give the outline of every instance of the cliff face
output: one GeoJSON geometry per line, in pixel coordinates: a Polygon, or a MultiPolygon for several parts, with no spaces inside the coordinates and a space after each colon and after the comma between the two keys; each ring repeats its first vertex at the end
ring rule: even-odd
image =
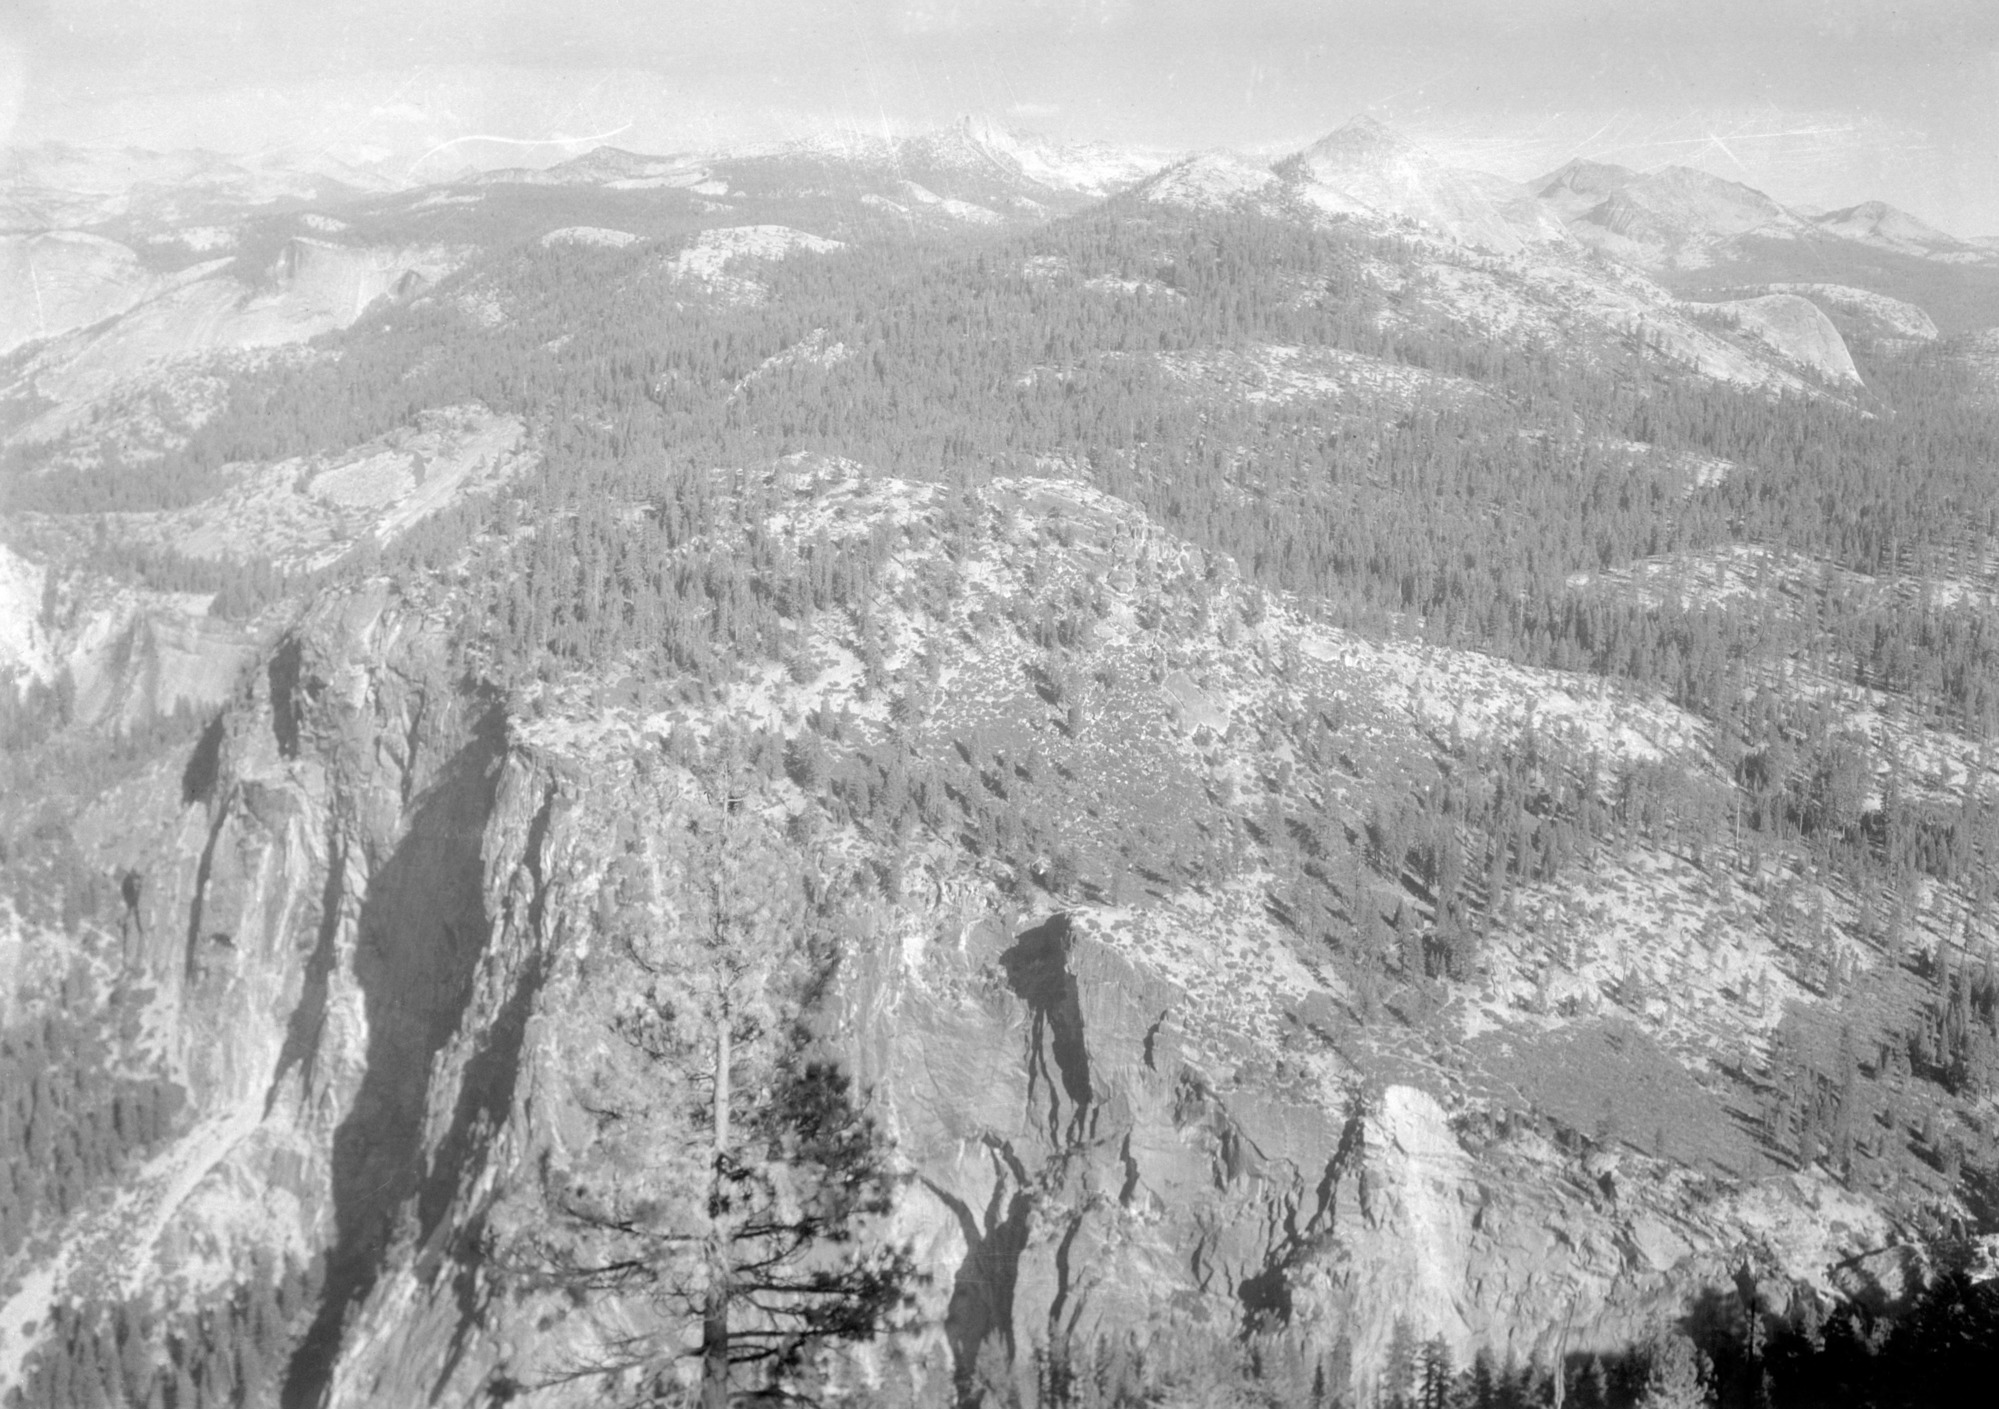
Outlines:
{"type": "MultiPolygon", "coordinates": [[[[147,1019],[158,1054],[190,1093],[192,1126],[111,1200],[64,1223],[57,1257],[0,1312],[0,1325],[20,1326],[35,1298],[145,1293],[185,1306],[245,1275],[260,1252],[324,1259],[324,1290],[282,1379],[285,1405],[472,1404],[500,1383],[549,1406],[593,1401],[590,1382],[554,1383],[602,1345],[606,1327],[657,1324],[658,1308],[610,1301],[586,1308],[503,1281],[490,1258],[489,1225],[546,1218],[544,1173],[600,1137],[589,1074],[619,1051],[615,972],[591,961],[617,840],[660,825],[637,778],[661,757],[660,738],[611,711],[512,716],[448,659],[425,615],[380,587],[325,602],[286,638],[179,766],[131,779],[81,819],[77,842],[105,868],[144,878],[119,961],[153,995],[147,1019]]],[[[1667,1161],[1563,1147],[1533,1126],[1449,1116],[1450,1079],[1361,1032],[1335,1044],[1328,992],[1213,897],[1144,915],[1099,905],[1002,911],[990,886],[939,852],[910,867],[913,883],[872,897],[842,952],[822,1031],[892,1140],[902,1191],[887,1235],[909,1243],[926,1278],[905,1334],[851,1354],[839,1376],[866,1396],[947,1404],[997,1374],[1029,1382],[1036,1347],[1137,1336],[1165,1344],[1225,1347],[1245,1329],[1266,1330],[1369,1383],[1399,1331],[1444,1340],[1462,1365],[1480,1347],[1517,1359],[1630,1344],[1728,1278],[1745,1242],[1760,1241],[1790,1277],[1822,1282],[1832,1262],[1889,1241],[1880,1215],[1811,1177],[1727,1187],[1667,1161]]],[[[796,842],[802,865],[860,876],[869,859],[851,837],[796,842]]]]}
{"type": "MultiPolygon", "coordinates": [[[[416,1198],[431,1222],[470,1159],[488,1070],[476,1061],[504,1016],[522,957],[512,921],[516,872],[531,879],[542,836],[532,819],[543,801],[528,765],[509,757],[503,714],[453,681],[423,621],[366,591],[329,606],[283,641],[243,696],[199,739],[176,778],[162,768],[127,782],[78,821],[78,845],[139,887],[121,929],[121,979],[152,996],[146,1017],[153,1057],[188,1091],[193,1129],[131,1179],[115,1201],[69,1219],[50,1278],[55,1294],[104,1294],[108,1280],[186,1303],[244,1273],[256,1253],[327,1258],[327,1295],[309,1350],[331,1352],[341,1318],[376,1282],[397,1211],[416,1198]]],[[[323,1368],[304,1355],[293,1378],[304,1390],[323,1368]]]]}

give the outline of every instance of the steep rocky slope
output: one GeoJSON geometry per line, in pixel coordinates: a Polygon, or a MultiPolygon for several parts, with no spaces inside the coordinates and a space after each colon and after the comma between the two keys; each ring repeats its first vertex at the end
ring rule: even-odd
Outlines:
{"type": "Polygon", "coordinates": [[[1276,167],[1278,174],[1301,181],[1300,199],[1333,213],[1364,213],[1412,221],[1457,243],[1501,254],[1517,254],[1535,244],[1562,240],[1561,226],[1498,188],[1504,186],[1449,167],[1371,119],[1359,117],[1276,167]]]}
{"type": "MultiPolygon", "coordinates": [[[[316,347],[119,372],[112,323],[16,355],[16,514],[0,574],[0,1391],[66,1407],[98,1377],[111,1401],[300,1406],[645,1401],[693,1337],[674,1228],[635,1259],[588,1262],[702,1197],[711,1049],[692,1041],[719,970],[757,977],[733,1028],[740,1113],[792,1111],[788,1070],[840,1073],[894,1192],[836,1250],[907,1248],[919,1275],[884,1336],[794,1367],[794,1388],[867,1405],[1055,1403],[1062,1368],[1150,1356],[1149,1403],[1291,1403],[1393,1394],[1416,1343],[1546,1402],[1553,1362],[1631,1372],[1668,1327],[1750,1338],[1905,1303],[1939,1227],[1991,1220],[1999,1000],[1980,857],[1995,856],[1982,618],[1999,588],[1982,503],[1989,428],[1942,377],[1984,345],[1923,340],[1922,311],[1848,284],[1728,286],[1700,304],[1585,252],[1503,191],[1362,126],[1276,168],[1197,157],[1077,221],[1048,221],[969,177],[1001,139],[979,128],[931,144],[929,170],[787,206],[734,184],[830,179],[836,153],[689,166],[609,151],[546,180],[454,188],[397,206],[393,220],[519,219],[500,254],[316,347]],[[739,842],[796,905],[782,926],[703,929],[739,842]]],[[[343,319],[391,265],[341,263],[387,215],[301,216],[268,251],[274,290],[343,319]]],[[[1548,202],[1572,218],[1645,179],[1575,167],[1548,202]]],[[[221,263],[187,265],[172,297],[231,282],[221,263]]]]}
{"type": "Polygon", "coordinates": [[[1620,261],[1644,268],[1699,268],[1728,255],[1730,244],[1746,236],[1783,240],[1796,239],[1811,227],[1762,192],[1685,167],[1669,167],[1643,174],[1613,165],[1577,161],[1529,185],[1539,201],[1549,208],[1574,236],[1620,261]]]}
{"type": "MultiPolygon", "coordinates": [[[[937,491],[805,461],[785,468],[769,531],[794,541],[883,533],[901,545],[865,641],[844,612],[802,620],[816,669],[750,669],[705,704],[617,705],[617,669],[506,701],[467,687],[434,628],[450,597],[368,585],[323,602],[295,626],[201,742],[129,778],[71,824],[87,865],[146,878],[123,937],[85,927],[78,952],[149,997],[151,1056],[189,1092],[185,1131],[110,1197],[53,1224],[0,1318],[11,1334],[0,1367],[18,1377],[27,1345],[15,1332],[43,1299],[143,1290],[187,1307],[246,1273],[256,1252],[326,1257],[323,1295],[285,1372],[287,1403],[471,1403],[495,1383],[540,1404],[596,1402],[563,1375],[651,1308],[601,1301],[578,1311],[503,1278],[482,1229],[546,1217],[543,1169],[602,1140],[592,1074],[633,1061],[619,1030],[621,971],[597,959],[614,838],[658,828],[699,789],[680,761],[726,727],[758,722],[800,741],[837,716],[852,750],[903,739],[957,791],[1014,793],[1078,873],[1045,889],[925,824],[904,835],[853,816],[808,776],[775,778],[762,803],[850,922],[821,1027],[888,1132],[902,1183],[893,1226],[928,1275],[905,1333],[835,1376],[867,1401],[940,1403],[994,1370],[1031,1382],[1034,1347],[1130,1332],[1221,1345],[1247,1320],[1375,1380],[1400,1321],[1466,1359],[1480,1347],[1516,1357],[1629,1345],[1762,1248],[1773,1274],[1829,1293],[1842,1263],[1896,1240],[1889,1213],[1814,1172],[1762,1177],[1563,1126],[1500,1056],[1599,1031],[1594,1003],[1550,1024],[1505,989],[1419,1022],[1373,1017],[1310,927],[1285,918],[1284,850],[1246,830],[1270,807],[1364,827],[1359,779],[1429,771],[1449,736],[1499,744],[1532,727],[1593,738],[1608,760],[1704,759],[1701,729],[1659,701],[1603,695],[1591,681],[1327,630],[1267,600],[1121,503],[1071,482],[1013,482],[980,494],[968,525],[937,491]],[[1191,886],[1150,855],[1119,858],[1113,822],[1185,818],[1222,861],[1191,886]],[[1094,627],[1058,667],[1008,617],[1079,593],[1094,627]],[[1340,714],[1339,761],[1310,762],[1279,723],[1303,707],[1340,714]],[[885,699],[880,680],[929,678],[920,708],[885,699]],[[961,588],[938,595],[947,543],[961,588]]],[[[1725,1127],[1716,1067],[1696,1058],[1676,1091],[1725,1127]]],[[[1671,1041],[1680,1014],[1637,1006],[1630,1042],[1671,1041]]],[[[1782,955],[1752,941],[1735,962],[1776,971],[1782,955]]],[[[1501,950],[1534,968],[1524,936],[1501,950]]]]}
{"type": "MultiPolygon", "coordinates": [[[[1812,394],[1823,384],[1856,386],[1860,380],[1837,329],[1803,299],[1768,305],[1744,299],[1722,319],[1704,319],[1638,270],[1672,264],[1681,255],[1637,254],[1629,239],[1598,240],[1599,202],[1648,190],[1662,211],[1670,208],[1673,249],[1726,239],[1786,214],[1761,194],[1686,171],[1642,178],[1621,168],[1575,163],[1540,184],[1534,197],[1494,179],[1455,169],[1372,120],[1358,118],[1307,149],[1266,168],[1227,154],[1206,154],[1175,164],[1132,189],[1135,202],[1196,211],[1245,211],[1339,228],[1354,225],[1412,239],[1402,268],[1376,271],[1395,320],[1416,309],[1490,336],[1551,348],[1585,363],[1604,345],[1636,340],[1655,354],[1719,382],[1812,394]],[[1590,249],[1605,250],[1617,265],[1589,256],[1590,249]]],[[[1705,265],[1708,256],[1687,253],[1682,261],[1705,265]]]]}
{"type": "Polygon", "coordinates": [[[1992,252],[1974,242],[1958,239],[1886,203],[1876,200],[1817,216],[1813,223],[1823,230],[1861,243],[1949,263],[1981,263],[1990,261],[1992,252]]]}
{"type": "Polygon", "coordinates": [[[10,351],[23,342],[57,335],[121,313],[145,296],[152,281],[131,250],[110,240],[77,232],[62,231],[32,236],[0,236],[0,352],[10,351]]]}
{"type": "Polygon", "coordinates": [[[29,412],[6,419],[9,444],[43,444],[89,424],[91,415],[185,378],[193,366],[222,354],[283,347],[350,325],[376,299],[407,297],[461,264],[470,252],[462,247],[363,245],[304,235],[287,239],[267,267],[247,272],[235,258],[213,258],[162,274],[143,269],[127,247],[92,236],[52,234],[21,245],[17,259],[0,258],[0,329],[6,349],[22,348],[0,375],[0,404],[15,402],[29,412]],[[87,247],[93,254],[66,282],[51,276],[49,250],[87,247]]]}

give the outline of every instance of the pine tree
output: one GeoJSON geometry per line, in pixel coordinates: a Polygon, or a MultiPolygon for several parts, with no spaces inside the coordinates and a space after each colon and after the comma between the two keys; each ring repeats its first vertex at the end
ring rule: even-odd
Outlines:
{"type": "Polygon", "coordinates": [[[1423,1343],[1420,1358],[1420,1393],[1418,1402],[1422,1409],[1447,1409],[1455,1376],[1449,1345],[1439,1333],[1423,1343]]]}
{"type": "Polygon", "coordinates": [[[1708,1384],[1712,1375],[1705,1356],[1684,1334],[1673,1333],[1664,1337],[1653,1346],[1645,1385],[1639,1400],[1640,1409],[1702,1409],[1709,1403],[1708,1384]]]}
{"type": "Polygon", "coordinates": [[[1413,1325],[1406,1316],[1398,1316],[1393,1326],[1381,1380],[1377,1388],[1376,1403],[1384,1409],[1412,1409],[1421,1390],[1420,1378],[1422,1348],[1416,1337],[1413,1325]]]}
{"type": "Polygon", "coordinates": [[[547,1192],[556,1218],[549,1228],[520,1227],[496,1251],[523,1284],[652,1300],[667,1318],[668,1329],[614,1334],[608,1355],[563,1374],[659,1373],[687,1353],[670,1324],[680,1316],[698,1323],[703,1409],[725,1409],[744,1372],[771,1382],[798,1371],[808,1351],[829,1341],[870,1339],[902,1305],[913,1268],[904,1249],[855,1239],[858,1226],[889,1212],[891,1187],[879,1134],[857,1104],[845,1073],[812,1057],[789,994],[813,992],[815,967],[825,961],[802,875],[755,804],[756,779],[730,755],[716,768],[709,792],[629,837],[608,909],[611,938],[631,972],[632,1010],[617,1023],[638,1064],[619,1128],[621,1143],[609,1143],[547,1192]],[[688,1125],[679,1084],[704,1068],[700,1123],[688,1125]]]}

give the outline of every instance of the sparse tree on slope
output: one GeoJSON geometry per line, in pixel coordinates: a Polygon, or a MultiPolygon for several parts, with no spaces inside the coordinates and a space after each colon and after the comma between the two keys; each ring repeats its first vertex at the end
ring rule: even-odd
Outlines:
{"type": "MultiPolygon", "coordinates": [[[[561,1379],[596,1378],[636,1391],[636,1402],[657,1402],[685,1359],[699,1360],[701,1409],[723,1409],[753,1380],[759,1393],[789,1396],[810,1352],[831,1341],[870,1339],[903,1303],[914,1270],[904,1251],[859,1241],[864,1224],[889,1212],[893,1187],[880,1138],[838,1067],[812,1058],[801,1021],[828,969],[800,867],[748,795],[721,796],[677,803],[654,831],[629,838],[604,920],[617,956],[609,982],[621,996],[610,1023],[628,1049],[590,1093],[604,1130],[571,1169],[549,1173],[556,1226],[509,1249],[532,1283],[605,1298],[607,1308],[650,1301],[660,1314],[657,1327],[606,1331],[600,1353],[562,1370],[561,1379]]],[[[603,1324],[631,1326],[627,1314],[613,1309],[603,1324]]],[[[737,790],[747,775],[731,768],[737,790]]]]}

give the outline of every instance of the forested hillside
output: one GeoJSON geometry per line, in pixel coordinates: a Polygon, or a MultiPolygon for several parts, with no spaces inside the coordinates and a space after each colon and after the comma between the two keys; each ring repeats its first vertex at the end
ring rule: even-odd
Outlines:
{"type": "MultiPolygon", "coordinates": [[[[22,1406],[356,1404],[422,1377],[434,1402],[664,1402],[676,1355],[714,1362],[675,1239],[718,1212],[646,1183],[638,1138],[702,1148],[780,1244],[797,1225],[863,1258],[743,1294],[736,1382],[881,1404],[1904,1404],[1915,1372],[1983,1364],[1996,1328],[1986,1239],[1999,1230],[1999,789],[1999,411],[1968,364],[1911,340],[1851,338],[1857,388],[1575,253],[1499,258],[1393,222],[1111,197],[1049,219],[917,224],[855,199],[773,197],[723,238],[687,194],[547,187],[435,216],[479,255],[293,353],[200,364],[217,389],[195,413],[137,392],[0,466],[16,689],[0,690],[0,858],[10,993],[0,1004],[0,1378],[22,1406]],[[687,862],[750,815],[785,918],[736,922],[687,862]],[[1417,1236],[1443,1238],[1479,1291],[1397,1276],[1417,1236]],[[1031,1119],[966,1094],[980,1063],[1021,1070],[1031,1119]],[[1637,301],[1643,316],[1593,312],[1533,259],[1637,301]],[[742,1158],[685,1113],[737,1100],[742,1158]],[[132,1273],[104,1261],[127,1227],[154,1235],[132,1273]],[[1123,1269],[1126,1286],[1086,1281],[1072,1243],[1123,1269]],[[868,1199],[813,1204],[845,1172],[868,1199]],[[206,1056],[198,1022],[243,1030],[206,1056]]],[[[423,216],[402,198],[347,212],[386,239],[423,216]]]]}

